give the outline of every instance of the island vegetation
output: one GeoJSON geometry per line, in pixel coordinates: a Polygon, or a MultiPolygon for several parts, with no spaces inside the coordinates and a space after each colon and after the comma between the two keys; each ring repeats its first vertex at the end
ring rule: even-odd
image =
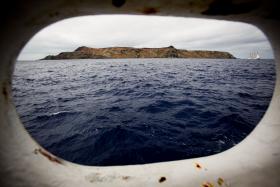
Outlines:
{"type": "Polygon", "coordinates": [[[78,48],[72,52],[62,52],[57,55],[49,55],[41,60],[49,60],[72,59],[107,59],[130,58],[201,58],[224,59],[234,59],[235,57],[231,54],[227,52],[216,51],[196,50],[189,50],[177,49],[172,46],[160,48],[143,48],[121,47],[95,48],[92,48],[83,46],[78,48]]]}

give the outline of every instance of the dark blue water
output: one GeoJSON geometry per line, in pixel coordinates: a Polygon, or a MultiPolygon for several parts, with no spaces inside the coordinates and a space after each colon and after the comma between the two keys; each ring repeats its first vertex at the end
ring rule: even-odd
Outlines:
{"type": "Polygon", "coordinates": [[[275,73],[274,60],[247,60],[181,59],[116,59],[112,60],[72,60],[50,61],[17,62],[13,83],[13,92],[15,104],[22,121],[29,132],[42,146],[54,154],[67,160],[86,165],[112,165],[139,164],[182,159],[215,154],[234,146],[247,136],[254,128],[268,107],[274,87],[275,73]]]}

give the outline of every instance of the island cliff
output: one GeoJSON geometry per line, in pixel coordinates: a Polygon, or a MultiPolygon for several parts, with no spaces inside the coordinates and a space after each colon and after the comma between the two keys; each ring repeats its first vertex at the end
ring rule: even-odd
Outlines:
{"type": "Polygon", "coordinates": [[[192,50],[194,51],[187,50],[177,49],[172,46],[160,48],[142,48],[120,47],[98,48],[91,48],[83,46],[78,48],[72,52],[63,52],[57,55],[49,55],[41,60],[48,60],[71,59],[97,59],[120,58],[208,58],[231,59],[236,58],[231,54],[227,52],[214,51],[192,50]]]}

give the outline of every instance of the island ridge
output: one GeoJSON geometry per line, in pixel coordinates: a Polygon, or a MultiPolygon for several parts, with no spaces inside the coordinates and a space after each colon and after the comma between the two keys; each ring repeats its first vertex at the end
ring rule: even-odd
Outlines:
{"type": "Polygon", "coordinates": [[[75,51],[71,52],[62,52],[57,55],[49,55],[40,60],[49,60],[72,59],[103,59],[134,58],[202,58],[223,59],[236,59],[233,55],[227,52],[216,51],[196,50],[189,50],[177,49],[172,46],[160,48],[143,48],[121,47],[95,48],[91,48],[83,46],[82,47],[78,47],[75,51]]]}

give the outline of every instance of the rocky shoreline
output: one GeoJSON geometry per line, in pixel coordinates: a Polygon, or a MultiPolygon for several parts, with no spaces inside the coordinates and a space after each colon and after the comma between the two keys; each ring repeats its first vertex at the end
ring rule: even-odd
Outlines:
{"type": "Polygon", "coordinates": [[[82,47],[78,47],[75,51],[71,52],[62,52],[57,55],[49,55],[40,60],[49,60],[72,59],[106,59],[115,58],[113,59],[122,58],[201,58],[224,59],[236,59],[233,55],[227,52],[216,51],[194,50],[187,50],[177,49],[172,46],[160,48],[143,48],[121,47],[97,48],[91,48],[83,46],[82,47]]]}

